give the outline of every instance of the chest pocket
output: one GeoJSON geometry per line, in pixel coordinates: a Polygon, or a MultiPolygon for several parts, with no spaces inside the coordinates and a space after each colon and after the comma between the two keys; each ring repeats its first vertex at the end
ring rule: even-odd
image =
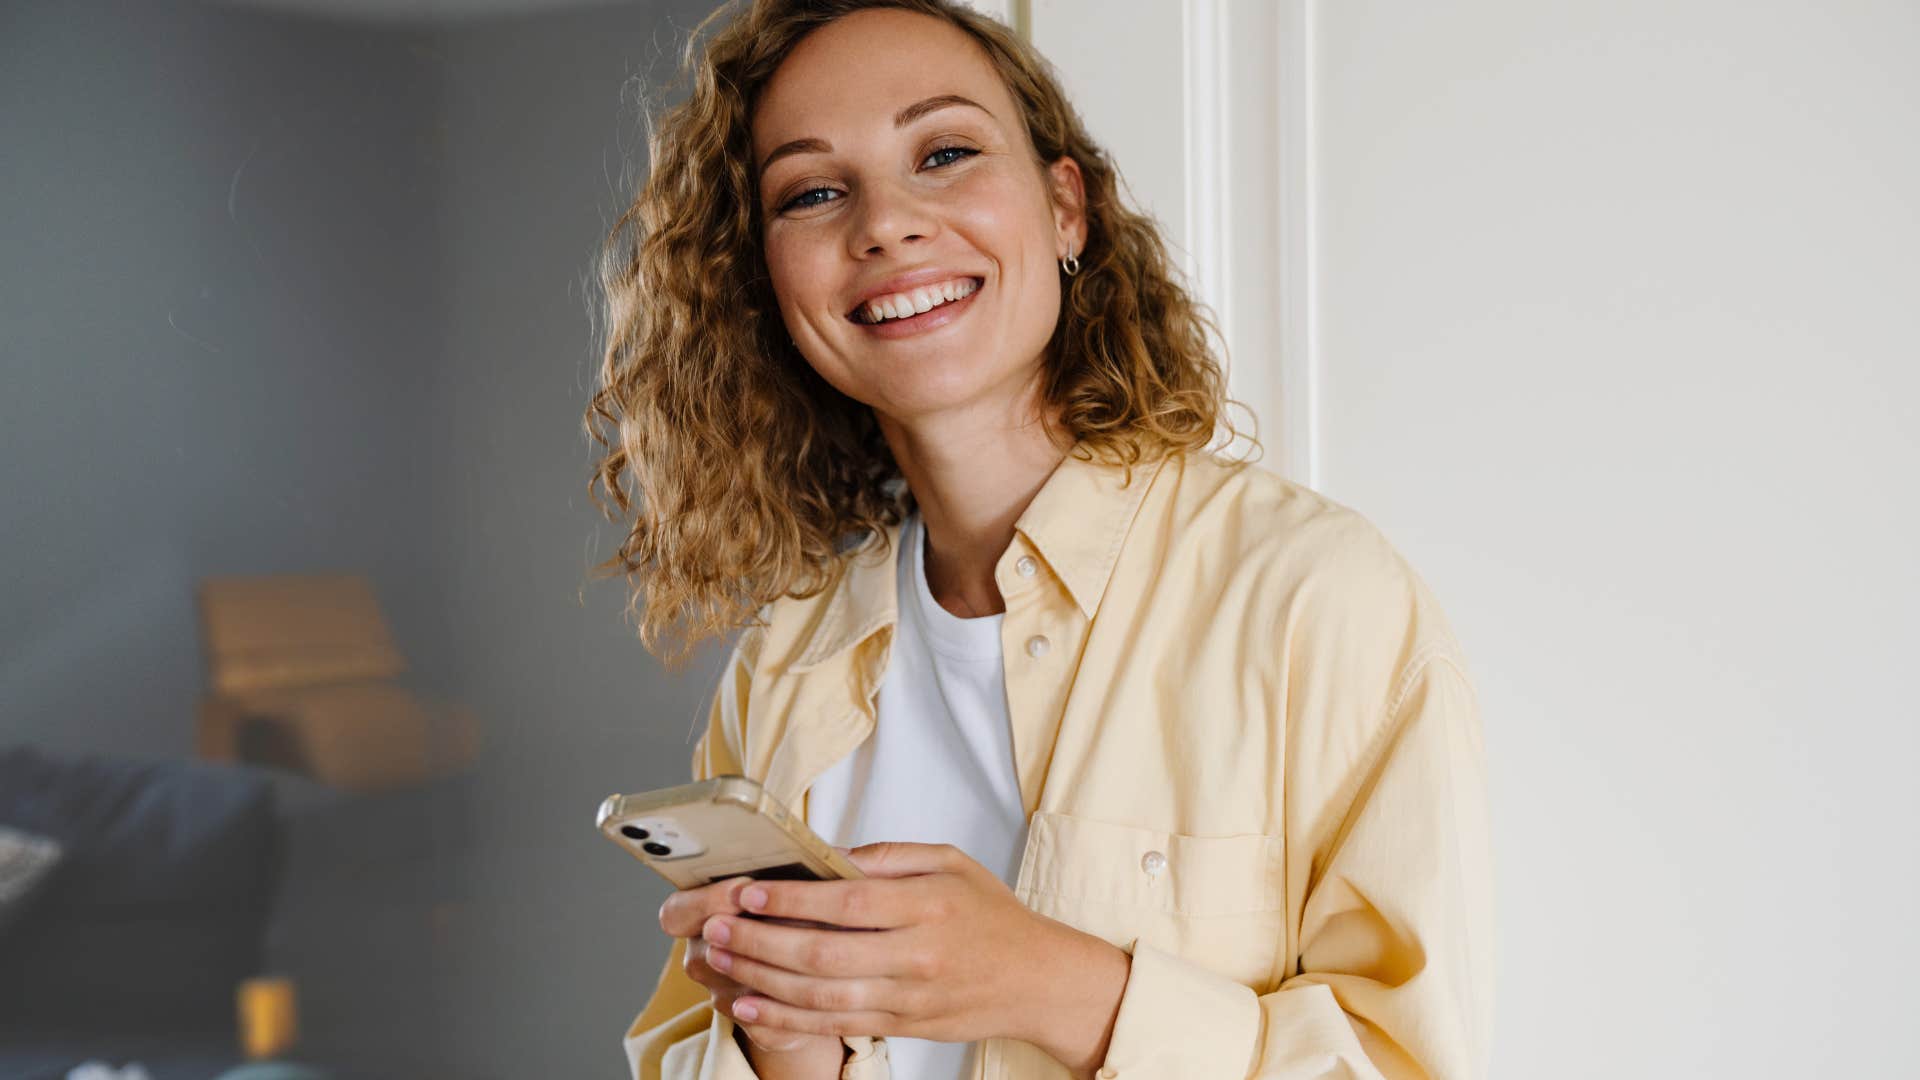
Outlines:
{"type": "Polygon", "coordinates": [[[1039,810],[1032,817],[1015,894],[1032,909],[1124,948],[1137,938],[1264,993],[1272,989],[1283,944],[1284,896],[1283,844],[1267,834],[1191,835],[1109,823],[1039,810]]]}

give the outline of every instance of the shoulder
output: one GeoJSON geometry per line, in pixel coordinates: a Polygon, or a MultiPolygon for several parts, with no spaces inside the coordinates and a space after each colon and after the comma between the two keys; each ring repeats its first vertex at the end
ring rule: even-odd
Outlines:
{"type": "Polygon", "coordinates": [[[1382,530],[1360,511],[1258,465],[1201,453],[1177,457],[1157,476],[1151,501],[1171,560],[1190,560],[1197,572],[1229,580],[1235,589],[1249,591],[1255,609],[1272,615],[1270,629],[1302,659],[1314,658],[1342,667],[1372,669],[1372,675],[1390,679],[1410,666],[1441,654],[1463,665],[1454,631],[1431,588],[1382,530]]]}

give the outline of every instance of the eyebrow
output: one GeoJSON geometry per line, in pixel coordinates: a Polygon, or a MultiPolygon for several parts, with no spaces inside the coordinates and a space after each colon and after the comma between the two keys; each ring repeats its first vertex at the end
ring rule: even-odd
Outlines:
{"type": "MultiPolygon", "coordinates": [[[[956,106],[967,106],[976,108],[993,118],[992,112],[973,100],[958,94],[943,94],[931,97],[907,106],[894,115],[893,125],[896,129],[904,127],[926,115],[941,109],[956,106]]],[[[808,137],[785,143],[771,151],[760,165],[758,174],[761,178],[774,161],[786,156],[801,153],[826,153],[832,150],[831,144],[816,137],[808,137]]]]}

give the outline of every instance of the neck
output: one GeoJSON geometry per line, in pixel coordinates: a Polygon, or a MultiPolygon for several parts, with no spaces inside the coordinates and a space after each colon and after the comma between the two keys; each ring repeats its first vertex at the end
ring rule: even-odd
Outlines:
{"type": "Polygon", "coordinates": [[[1013,539],[1015,522],[1063,459],[1073,440],[1058,428],[1056,414],[1041,416],[1029,405],[997,411],[979,409],[904,423],[881,417],[881,428],[916,500],[927,534],[926,573],[931,594],[945,609],[960,617],[982,617],[1006,610],[994,574],[996,564],[1013,539]]]}

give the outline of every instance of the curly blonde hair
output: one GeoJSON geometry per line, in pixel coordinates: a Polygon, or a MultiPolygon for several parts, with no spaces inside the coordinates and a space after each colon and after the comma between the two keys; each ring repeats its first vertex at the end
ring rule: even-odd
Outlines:
{"type": "Polygon", "coordinates": [[[899,8],[945,19],[973,37],[996,67],[1021,112],[1038,169],[1066,154],[1084,175],[1088,235],[1079,273],[1064,280],[1061,310],[1045,355],[1041,387],[1082,457],[1131,467],[1167,454],[1204,449],[1226,423],[1225,378],[1207,339],[1219,327],[1182,285],[1154,220],[1122,203],[1118,170],[1085,130],[1043,57],[994,19],[947,0],[754,0],[700,47],[701,33],[737,7],[730,1],[698,24],[686,45],[682,67],[693,83],[689,97],[649,127],[650,174],[605,241],[599,264],[605,319],[601,376],[584,421],[599,456],[587,489],[609,519],[629,528],[617,555],[594,567],[601,577],[624,573],[631,588],[628,612],[646,600],[639,638],[657,656],[665,638],[677,639],[670,663],[681,661],[698,641],[758,622],[765,605],[782,596],[811,597],[837,583],[850,542],[899,523],[913,503],[871,408],[840,393],[815,372],[789,338],[768,276],[749,121],[759,94],[799,39],[857,9],[899,8]]]}

